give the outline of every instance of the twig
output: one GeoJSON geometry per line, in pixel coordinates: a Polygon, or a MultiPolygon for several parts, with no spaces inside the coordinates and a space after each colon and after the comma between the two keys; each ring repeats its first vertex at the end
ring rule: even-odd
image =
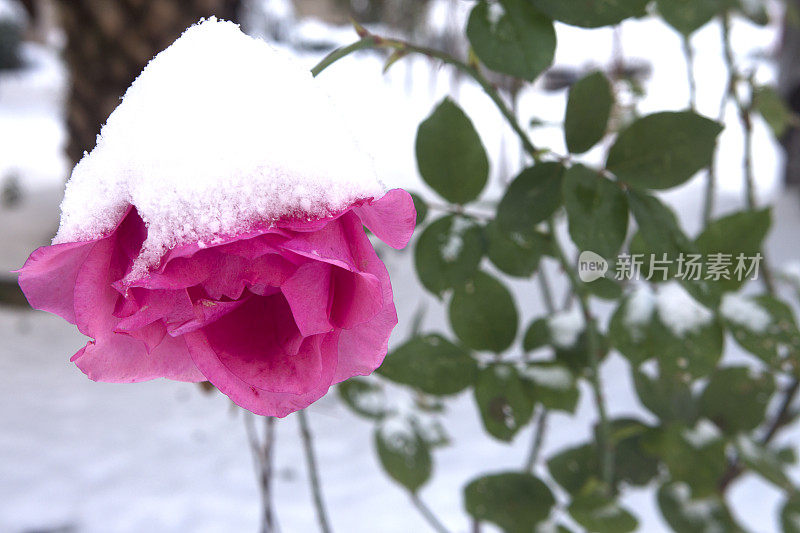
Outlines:
{"type": "Polygon", "coordinates": [[[416,493],[410,492],[409,496],[412,503],[431,527],[433,529],[439,533],[449,533],[448,529],[443,525],[430,509],[419,497],[416,493]]]}
{"type": "Polygon", "coordinates": [[[411,53],[423,55],[433,59],[437,59],[456,68],[470,77],[479,84],[484,91],[492,100],[512,128],[516,132],[526,151],[533,158],[538,161],[544,152],[534,146],[509,107],[503,100],[494,86],[479,70],[477,66],[466,63],[442,51],[415,45],[402,40],[380,37],[372,34],[356,23],[356,29],[361,39],[347,46],[334,50],[311,70],[312,74],[316,76],[338,60],[356,51],[366,49],[388,49],[393,51],[393,55],[405,55],[411,53]]]}
{"type": "Polygon", "coordinates": [[[589,359],[589,379],[597,407],[599,420],[598,429],[598,446],[600,450],[600,462],[602,478],[608,491],[612,490],[614,471],[614,454],[613,443],[610,437],[610,428],[600,376],[600,346],[598,337],[596,320],[590,309],[588,295],[586,289],[582,284],[559,243],[555,230],[554,224],[551,219],[549,223],[549,229],[552,236],[553,247],[560,262],[571,283],[585,320],[589,359]]]}
{"type": "Polygon", "coordinates": [[[300,410],[297,413],[309,474],[309,478],[315,507],[320,528],[323,533],[328,533],[332,532],[323,499],[319,478],[317,462],[313,448],[312,437],[305,410],[300,410]]]}
{"type": "Polygon", "coordinates": [[[691,45],[689,36],[682,36],[682,48],[686,66],[689,89],[689,108],[694,111],[697,109],[697,89],[696,80],[694,72],[694,51],[691,45]]]}
{"type": "Polygon", "coordinates": [[[274,417],[264,417],[265,423],[265,432],[263,444],[259,442],[255,422],[255,415],[246,410],[244,417],[245,428],[254,463],[261,494],[262,504],[261,533],[274,533],[276,529],[271,492],[272,466],[272,452],[274,444],[274,417]]]}
{"type": "Polygon", "coordinates": [[[533,432],[533,437],[529,454],[524,469],[528,472],[532,472],[538,460],[541,450],[547,426],[547,420],[549,412],[546,408],[543,407],[539,416],[533,432]]]}

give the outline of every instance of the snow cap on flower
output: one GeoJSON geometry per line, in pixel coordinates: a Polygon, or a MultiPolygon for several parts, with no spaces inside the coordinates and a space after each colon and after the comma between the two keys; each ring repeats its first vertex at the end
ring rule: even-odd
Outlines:
{"type": "Polygon", "coordinates": [[[111,232],[130,206],[135,205],[149,232],[134,270],[140,273],[153,266],[166,250],[190,242],[211,242],[218,237],[243,232],[257,223],[287,217],[313,219],[328,216],[362,199],[379,198],[385,193],[368,156],[358,148],[353,136],[342,128],[343,118],[337,114],[331,101],[306,68],[284,52],[242,33],[237,25],[211,18],[188,28],[177,41],[153,59],[134,82],[101,131],[96,147],[75,167],[65,193],[60,227],[54,243],[92,240],[111,232]]]}

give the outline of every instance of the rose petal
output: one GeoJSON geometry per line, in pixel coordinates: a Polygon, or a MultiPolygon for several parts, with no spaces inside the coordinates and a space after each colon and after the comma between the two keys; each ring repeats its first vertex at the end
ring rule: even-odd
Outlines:
{"type": "Polygon", "coordinates": [[[412,236],[416,223],[416,212],[411,195],[403,189],[391,189],[382,198],[372,203],[353,207],[353,212],[357,214],[363,224],[367,227],[380,239],[390,246],[397,249],[404,248],[412,236]]]}
{"type": "Polygon", "coordinates": [[[95,341],[90,341],[86,346],[73,356],[71,360],[92,380],[117,383],[134,383],[163,377],[179,381],[198,382],[206,379],[199,371],[190,356],[183,338],[165,337],[149,355],[143,342],[129,336],[120,334],[108,334],[95,341]]]}

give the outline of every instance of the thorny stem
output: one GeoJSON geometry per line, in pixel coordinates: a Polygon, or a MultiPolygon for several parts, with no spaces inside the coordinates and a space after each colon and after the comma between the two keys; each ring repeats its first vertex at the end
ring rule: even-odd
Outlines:
{"type": "Polygon", "coordinates": [[[277,530],[273,511],[271,489],[272,471],[272,452],[274,444],[274,417],[264,417],[265,423],[265,432],[263,444],[259,440],[255,424],[256,415],[246,411],[244,415],[245,428],[253,459],[262,499],[261,533],[272,533],[277,530]]]}
{"type": "Polygon", "coordinates": [[[297,412],[308,469],[310,483],[312,490],[312,494],[320,529],[324,533],[331,533],[331,528],[324,503],[319,478],[318,467],[315,454],[309,425],[305,410],[301,410],[297,412]]]}
{"type": "Polygon", "coordinates": [[[511,109],[500,96],[496,88],[480,71],[477,66],[466,63],[444,52],[430,48],[418,46],[401,40],[380,37],[370,33],[360,25],[356,24],[356,29],[361,39],[347,46],[334,50],[310,71],[314,76],[318,75],[326,68],[340,59],[356,51],[364,49],[388,49],[394,51],[393,56],[405,55],[411,53],[422,55],[433,59],[437,59],[456,68],[470,77],[479,84],[486,94],[490,97],[511,127],[517,134],[526,152],[535,160],[539,160],[544,152],[536,148],[520,125],[511,109]]]}
{"type": "Polygon", "coordinates": [[[444,526],[434,514],[420,498],[416,493],[409,493],[410,499],[415,508],[417,508],[420,513],[430,526],[438,533],[449,533],[448,529],[444,526]]]}
{"type": "Polygon", "coordinates": [[[555,225],[552,220],[548,224],[557,257],[570,280],[585,320],[589,360],[589,378],[598,412],[599,421],[598,428],[598,446],[600,450],[600,460],[602,479],[605,485],[606,490],[611,491],[613,486],[614,462],[614,450],[610,435],[610,428],[600,376],[600,354],[601,348],[598,337],[596,320],[589,307],[589,297],[586,290],[560,244],[555,229],[555,225]]]}

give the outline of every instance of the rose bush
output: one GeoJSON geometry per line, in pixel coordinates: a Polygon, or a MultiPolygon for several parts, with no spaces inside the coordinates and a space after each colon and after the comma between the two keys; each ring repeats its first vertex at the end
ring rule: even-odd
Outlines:
{"type": "Polygon", "coordinates": [[[133,266],[149,231],[132,205],[110,234],[94,240],[61,243],[36,249],[19,272],[19,282],[32,307],[60,315],[92,339],[71,358],[92,380],[110,382],[135,382],[162,377],[193,382],[208,380],[239,405],[257,414],[281,417],[305,407],[324,395],[331,385],[356,375],[369,374],[382,363],[387,351],[388,338],[397,321],[389,275],[367,237],[363,225],[393,248],[404,248],[412,234],[417,216],[409,193],[395,188],[379,199],[364,199],[331,216],[314,219],[288,217],[233,235],[214,239],[213,244],[198,242],[177,246],[164,254],[157,267],[140,276],[133,266]]]}

